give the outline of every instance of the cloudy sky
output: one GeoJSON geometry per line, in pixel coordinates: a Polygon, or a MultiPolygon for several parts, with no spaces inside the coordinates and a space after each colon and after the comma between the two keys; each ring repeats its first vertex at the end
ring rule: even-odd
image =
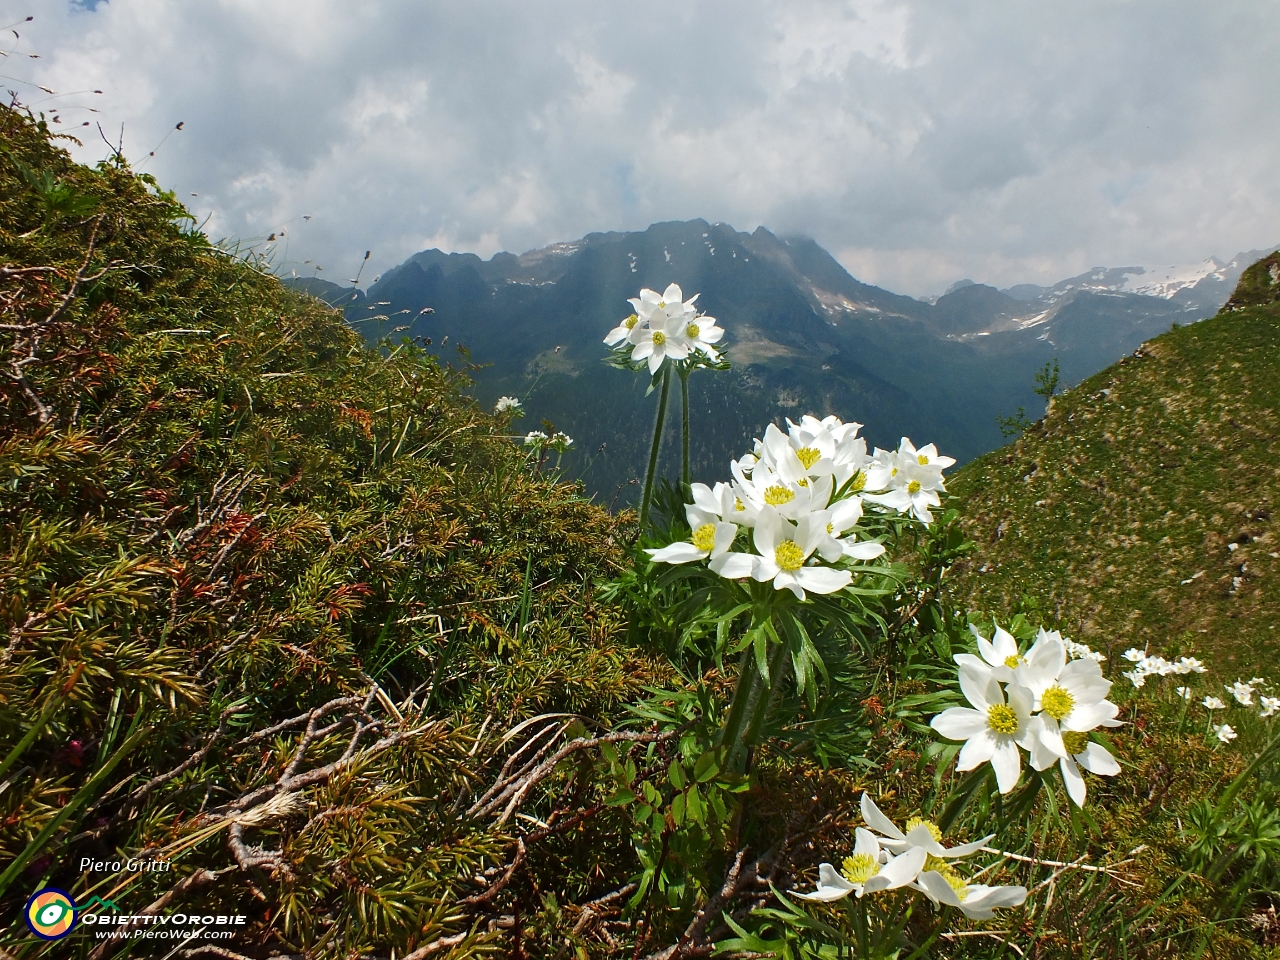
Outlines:
{"type": "Polygon", "coordinates": [[[935,294],[962,276],[999,285],[1055,281],[1093,266],[1192,262],[1280,242],[1280,4],[1274,0],[656,0],[627,4],[597,0],[200,0],[0,0],[0,25],[19,29],[0,45],[6,86],[84,136],[77,158],[96,162],[107,150],[90,119],[123,142],[125,155],[187,201],[212,236],[253,241],[286,227],[288,267],[344,282],[370,248],[366,279],[420,249],[518,252],[598,230],[642,229],[653,221],[695,218],[813,236],[861,279],[914,295],[935,294]]]}

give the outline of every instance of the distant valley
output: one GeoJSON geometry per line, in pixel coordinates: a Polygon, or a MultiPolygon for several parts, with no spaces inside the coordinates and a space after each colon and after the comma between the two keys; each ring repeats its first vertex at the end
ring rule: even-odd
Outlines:
{"type": "MultiPolygon", "coordinates": [[[[651,432],[657,397],[644,398],[648,378],[605,367],[602,337],[629,310],[626,300],[644,286],[660,289],[675,281],[725,327],[732,372],[698,374],[691,380],[692,452],[695,477],[711,481],[724,475],[744,436],[758,435],[767,423],[806,412],[831,413],[862,422],[872,444],[893,445],[901,435],[935,443],[964,462],[1005,443],[995,419],[1024,407],[1033,419],[1044,407],[1033,391],[1035,371],[1057,357],[1064,387],[1099,371],[1159,332],[1213,315],[1230,294],[1243,268],[1269,251],[1244,252],[1226,263],[1211,259],[1191,268],[1099,268],[1049,287],[1026,284],[1003,290],[963,280],[931,303],[859,282],[811,238],[776,236],[762,227],[750,234],[698,220],[655,224],[641,233],[597,233],[516,256],[502,252],[485,261],[472,254],[422,251],[380,277],[366,292],[311,278],[288,282],[338,307],[370,341],[388,335],[430,337],[432,350],[448,361],[463,344],[478,365],[474,394],[486,405],[505,394],[521,398],[527,415],[517,428],[536,429],[545,419],[575,438],[576,452],[565,459],[565,472],[607,504],[633,500],[651,432]]],[[[674,475],[679,415],[670,419],[664,467],[674,475]]]]}

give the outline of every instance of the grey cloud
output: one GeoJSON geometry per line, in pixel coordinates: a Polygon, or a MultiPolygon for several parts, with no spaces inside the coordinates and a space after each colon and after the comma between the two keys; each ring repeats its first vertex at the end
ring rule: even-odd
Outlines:
{"type": "MultiPolygon", "coordinates": [[[[959,275],[994,282],[1053,281],[1100,263],[1173,262],[1223,256],[1280,239],[1278,59],[1280,7],[1251,0],[1032,4],[1021,2],[753,0],[604,5],[586,2],[384,3],[116,0],[88,9],[59,0],[37,0],[22,43],[41,55],[29,78],[62,91],[99,87],[104,127],[126,126],[126,152],[211,218],[210,232],[253,239],[289,224],[289,260],[321,262],[329,279],[343,280],[368,248],[374,274],[427,245],[481,252],[521,250],[595,230],[642,228],[652,221],[698,217],[815,236],[862,278],[910,293],[938,292],[959,275]],[[187,123],[151,160],[145,155],[179,119],[187,123]]],[[[97,160],[103,146],[88,138],[78,156],[97,160]]]]}

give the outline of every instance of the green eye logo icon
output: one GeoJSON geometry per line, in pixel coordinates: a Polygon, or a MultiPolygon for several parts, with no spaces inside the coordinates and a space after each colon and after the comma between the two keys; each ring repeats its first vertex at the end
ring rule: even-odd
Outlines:
{"type": "Polygon", "coordinates": [[[38,937],[48,940],[56,940],[68,935],[75,925],[77,917],[77,907],[69,895],[62,891],[51,888],[45,888],[32,895],[27,903],[24,915],[30,930],[38,937]]]}

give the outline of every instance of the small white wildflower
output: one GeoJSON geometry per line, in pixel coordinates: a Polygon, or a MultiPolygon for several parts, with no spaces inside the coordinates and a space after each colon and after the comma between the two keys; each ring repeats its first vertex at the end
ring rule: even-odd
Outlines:
{"type": "Polygon", "coordinates": [[[1179,668],[1179,672],[1186,673],[1195,673],[1200,674],[1205,673],[1207,669],[1203,663],[1198,659],[1193,657],[1182,657],[1177,662],[1179,668]]]}
{"type": "Polygon", "coordinates": [[[1175,687],[1175,692],[1184,699],[1189,699],[1192,693],[1191,688],[1184,686],[1175,687]]]}
{"type": "Polygon", "coordinates": [[[558,453],[562,454],[572,447],[574,441],[567,435],[561,432],[557,432],[549,439],[548,444],[550,448],[558,453]]]}
{"type": "Polygon", "coordinates": [[[523,444],[536,450],[540,450],[547,442],[550,439],[545,432],[536,430],[528,433],[523,440],[523,444]]]}
{"type": "Polygon", "coordinates": [[[1106,660],[1106,656],[1093,650],[1085,644],[1076,642],[1066,638],[1063,638],[1062,642],[1069,657],[1073,659],[1091,659],[1099,663],[1106,660]]]}
{"type": "Polygon", "coordinates": [[[1263,718],[1268,718],[1280,711],[1280,697],[1268,697],[1264,695],[1261,698],[1261,704],[1263,708],[1259,715],[1263,718]]]}
{"type": "Polygon", "coordinates": [[[1245,706],[1249,706],[1253,704],[1253,689],[1251,685],[1242,681],[1238,681],[1233,684],[1224,686],[1239,704],[1245,706]]]}
{"type": "Polygon", "coordinates": [[[1123,655],[1125,659],[1135,663],[1139,663],[1147,658],[1147,654],[1144,650],[1140,650],[1136,648],[1129,648],[1123,655]]]}
{"type": "Polygon", "coordinates": [[[1136,669],[1135,670],[1123,673],[1122,675],[1129,680],[1135,688],[1142,688],[1145,684],[1146,674],[1136,669]]]}
{"type": "Polygon", "coordinates": [[[1225,744],[1235,739],[1239,736],[1234,729],[1229,725],[1225,723],[1213,729],[1218,739],[1225,744]]]}
{"type": "Polygon", "coordinates": [[[1208,711],[1225,709],[1227,705],[1224,701],[1217,697],[1213,696],[1206,696],[1202,702],[1202,704],[1208,711]]]}
{"type": "Polygon", "coordinates": [[[512,410],[520,410],[522,406],[521,400],[513,397],[503,396],[498,399],[495,408],[495,412],[500,414],[512,410]]]}

